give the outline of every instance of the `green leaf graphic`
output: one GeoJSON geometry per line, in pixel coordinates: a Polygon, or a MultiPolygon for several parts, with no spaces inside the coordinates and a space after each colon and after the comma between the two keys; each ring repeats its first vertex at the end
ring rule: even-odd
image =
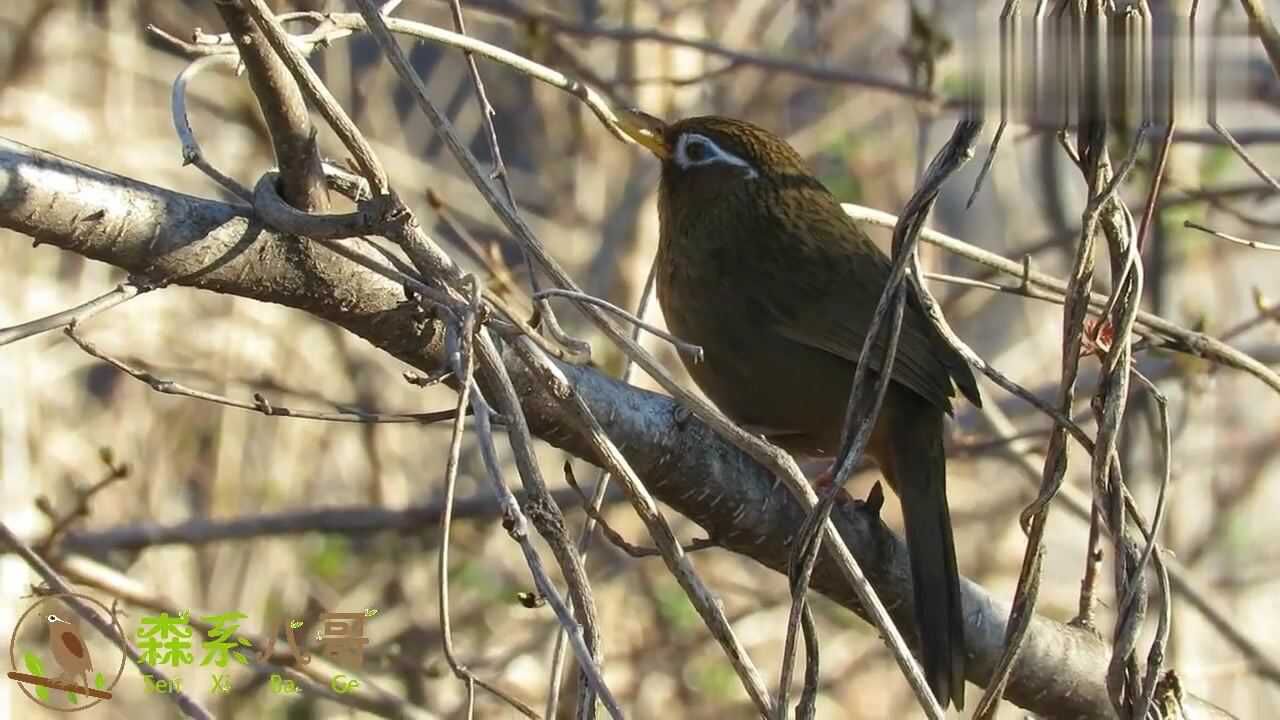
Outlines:
{"type": "MultiPolygon", "coordinates": [[[[42,664],[38,657],[29,651],[24,653],[24,662],[29,674],[41,677],[45,676],[44,675],[42,664]]],[[[49,701],[49,694],[48,689],[42,686],[35,686],[34,690],[38,699],[45,702],[49,701]]]]}

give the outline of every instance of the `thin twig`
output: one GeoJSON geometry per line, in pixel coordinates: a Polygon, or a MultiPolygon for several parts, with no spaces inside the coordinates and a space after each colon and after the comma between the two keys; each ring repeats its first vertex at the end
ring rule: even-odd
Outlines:
{"type": "Polygon", "coordinates": [[[1274,71],[1280,78],[1280,33],[1270,18],[1265,4],[1259,0],[1240,0],[1249,17],[1252,29],[1259,34],[1260,39],[1274,71]]]}
{"type": "MultiPolygon", "coordinates": [[[[585,557],[590,547],[596,526],[595,517],[599,516],[601,505],[610,485],[612,477],[608,470],[601,470],[589,506],[591,510],[579,536],[578,551],[585,557]]],[[[549,685],[546,712],[546,718],[556,718],[560,695],[559,691],[565,655],[565,639],[563,630],[558,630],[556,636],[549,673],[549,685]]],[[[654,296],[657,268],[656,262],[652,262],[638,301],[635,317],[643,319],[654,296]]],[[[622,382],[629,382],[635,367],[629,355],[623,355],[623,366],[620,376],[622,382]]],[[[638,342],[641,328],[634,325],[631,335],[632,339],[638,342]]]]}
{"type": "Polygon", "coordinates": [[[718,600],[696,573],[657,504],[626,459],[605,432],[581,396],[559,369],[540,353],[536,346],[524,338],[518,338],[513,346],[536,376],[551,389],[552,396],[558,398],[579,424],[583,436],[623,487],[658,548],[667,567],[677,581],[713,637],[717,640],[757,709],[765,717],[769,717],[773,710],[770,698],[758,671],[725,615],[718,600]]]}
{"type": "MultiPolygon", "coordinates": [[[[1145,718],[1155,693],[1168,639],[1172,613],[1172,597],[1167,569],[1162,561],[1157,544],[1165,514],[1167,494],[1171,483],[1172,455],[1173,449],[1167,399],[1155,384],[1135,368],[1131,370],[1132,374],[1148,391],[1156,404],[1159,427],[1158,443],[1161,460],[1160,483],[1149,536],[1136,565],[1135,572],[1144,572],[1148,563],[1154,558],[1161,589],[1162,608],[1156,635],[1149,650],[1141,703],[1136,707],[1133,717],[1145,718]]],[[[1130,585],[1119,606],[1119,616],[1124,616],[1138,589],[1138,584],[1130,585]]]]}
{"type": "MultiPolygon", "coordinates": [[[[1211,336],[1185,328],[1156,315],[1139,310],[1137,317],[1138,325],[1173,340],[1174,344],[1166,349],[1190,354],[1241,370],[1257,378],[1274,390],[1280,393],[1280,374],[1261,362],[1211,336]]],[[[1025,280],[1031,284],[1065,294],[1067,289],[1067,282],[1038,271],[1027,269],[1021,264],[937,231],[926,229],[921,234],[921,240],[987,267],[1025,280]]],[[[897,223],[897,217],[889,213],[845,202],[841,207],[854,219],[877,226],[891,228],[897,223]]],[[[1089,297],[1089,307],[1101,309],[1109,303],[1109,296],[1093,292],[1089,297]]]]}
{"type": "MultiPolygon", "coordinates": [[[[594,89],[558,71],[530,60],[515,53],[471,37],[426,24],[397,18],[381,18],[381,24],[391,32],[454,47],[506,65],[533,78],[571,94],[587,105],[613,135],[624,142],[634,144],[634,140],[620,129],[617,118],[607,99],[594,89]]],[[[366,18],[357,13],[335,13],[327,16],[336,26],[351,30],[368,31],[369,27],[366,18]]]]}
{"type": "MultiPolygon", "coordinates": [[[[792,558],[792,606],[788,624],[786,646],[792,650],[784,654],[780,682],[780,713],[786,713],[785,694],[794,660],[795,638],[806,601],[809,582],[821,545],[818,535],[837,498],[867,447],[889,382],[906,300],[908,268],[918,274],[916,242],[943,183],[972,156],[973,145],[982,127],[981,119],[965,117],[958,122],[950,140],[938,151],[909,201],[899,222],[895,227],[893,244],[894,260],[893,270],[875,310],[859,355],[844,421],[844,435],[831,488],[810,515],[792,558]],[[883,370],[873,375],[870,371],[873,346],[882,343],[884,356],[879,365],[883,370]]],[[[921,669],[868,582],[854,587],[877,627],[886,639],[921,706],[930,718],[942,718],[941,698],[934,698],[921,669]]]]}
{"type": "Polygon", "coordinates": [[[92,485],[82,490],[77,490],[75,505],[72,510],[59,516],[48,499],[43,496],[37,497],[36,506],[49,517],[53,523],[45,538],[33,548],[40,554],[45,554],[58,543],[75,522],[90,515],[90,502],[94,496],[114,484],[129,477],[131,467],[126,463],[116,463],[110,448],[101,448],[100,459],[108,467],[102,478],[92,485]]]}
{"type": "MultiPolygon", "coordinates": [[[[519,213],[502,155],[494,121],[496,112],[489,100],[473,52],[466,50],[464,54],[480,107],[482,119],[493,164],[489,179],[497,183],[513,213],[519,213]]],[[[522,247],[523,263],[528,267],[530,288],[533,295],[538,318],[553,339],[576,353],[589,355],[590,345],[569,335],[562,327],[549,304],[541,300],[538,295],[540,289],[537,272],[530,261],[527,249],[522,247]]],[[[457,32],[464,37],[467,33],[460,0],[450,0],[451,12],[457,32]]]]}
{"type": "MultiPolygon", "coordinates": [[[[563,466],[566,482],[578,495],[583,504],[583,508],[588,517],[610,543],[629,556],[635,559],[660,556],[662,552],[654,547],[642,547],[629,542],[616,530],[611,527],[592,503],[592,499],[587,496],[578,483],[574,474],[571,461],[566,461],[563,466]]],[[[690,553],[719,546],[715,542],[707,538],[697,538],[686,546],[682,546],[685,553],[690,553]]]]}
{"type": "Polygon", "coordinates": [[[1184,227],[1200,231],[1221,239],[1240,245],[1254,249],[1275,252],[1280,252],[1280,244],[1275,244],[1251,240],[1219,231],[1213,229],[1191,220],[1184,220],[1184,227]]]}
{"type": "Polygon", "coordinates": [[[147,385],[153,390],[163,394],[187,397],[239,409],[257,412],[270,417],[286,417],[331,422],[358,423],[401,423],[428,424],[455,419],[455,412],[451,410],[417,413],[381,413],[353,409],[332,413],[298,410],[273,405],[260,393],[253,393],[253,402],[244,402],[228,397],[195,389],[169,379],[158,377],[150,372],[135,367],[101,350],[93,343],[83,338],[77,331],[77,326],[73,323],[63,331],[72,340],[87,354],[104,362],[147,385]]]}
{"type": "MultiPolygon", "coordinates": [[[[1105,132],[1098,117],[1088,118],[1089,108],[1083,108],[1081,121],[1079,163],[1089,185],[1090,197],[1082,218],[1082,231],[1065,294],[1061,371],[1057,401],[1058,411],[1067,416],[1072,410],[1086,315],[1088,311],[1093,273],[1095,233],[1104,206],[1112,201],[1115,186],[1110,184],[1111,177],[1101,136],[1105,132]]],[[[1022,514],[1022,526],[1028,537],[1007,628],[1004,651],[974,712],[974,718],[993,718],[1025,638],[1038,596],[1043,556],[1043,537],[1052,500],[1062,486],[1067,466],[1066,444],[1068,435],[1066,426],[1056,422],[1045,458],[1039,497],[1022,514]]],[[[1024,275],[1030,277],[1030,272],[1024,269],[1024,275]]]]}
{"type": "MultiPolygon", "coordinates": [[[[312,533],[355,536],[382,533],[403,533],[416,531],[425,526],[438,524],[445,509],[442,502],[430,502],[394,510],[372,505],[342,505],[311,509],[259,513],[223,519],[196,518],[167,524],[135,522],[97,530],[69,530],[57,545],[59,551],[96,555],[114,550],[136,550],[173,545],[200,546],[222,542],[241,542],[264,538],[312,533]]],[[[454,519],[485,519],[501,516],[501,508],[491,495],[482,494],[455,501],[453,511],[454,519]]],[[[559,504],[573,503],[577,496],[571,489],[557,489],[552,495],[559,504]]],[[[616,503],[622,499],[616,492],[607,496],[608,503],[616,503]]]]}
{"type": "MultiPolygon", "coordinates": [[[[148,24],[144,29],[158,40],[177,52],[193,58],[216,54],[236,55],[238,51],[231,33],[210,34],[198,29],[192,33],[193,37],[191,41],[183,40],[152,24],[148,24]]],[[[318,26],[323,23],[323,14],[311,11],[297,11],[279,14],[277,18],[282,24],[302,20],[309,21],[318,26]]],[[[343,31],[342,35],[325,35],[321,38],[313,38],[306,36],[295,36],[295,42],[309,47],[326,43],[351,34],[350,31],[343,31]]]]}
{"type": "Polygon", "coordinates": [[[1252,291],[1254,305],[1257,313],[1252,317],[1222,332],[1223,341],[1234,338],[1259,326],[1269,322],[1280,322],[1280,302],[1270,302],[1260,289],[1255,286],[1252,291]]]}
{"type": "Polygon", "coordinates": [[[559,289],[546,289],[535,294],[535,299],[558,297],[570,298],[580,302],[591,304],[605,309],[641,329],[668,342],[678,351],[699,362],[703,359],[704,352],[702,347],[685,341],[662,329],[646,322],[624,309],[603,299],[582,292],[559,289]]]}
{"type": "Polygon", "coordinates": [[[1088,538],[1086,543],[1085,566],[1081,582],[1081,588],[1079,597],[1077,614],[1071,623],[1096,633],[1095,614],[1097,580],[1104,554],[1101,548],[1102,532],[1102,520],[1098,507],[1094,505],[1090,514],[1088,538]]]}
{"type": "Polygon", "coordinates": [[[181,142],[181,150],[184,165],[193,165],[202,172],[233,195],[246,202],[252,202],[252,193],[248,188],[216,168],[206,159],[191,127],[186,106],[187,87],[191,80],[207,68],[215,66],[235,67],[239,61],[238,55],[208,55],[195,60],[182,71],[174,83],[171,96],[171,113],[174,126],[181,142]]]}
{"type": "MultiPolygon", "coordinates": [[[[464,680],[470,677],[470,672],[457,659],[453,644],[449,596],[449,554],[453,508],[464,426],[464,409],[469,403],[474,367],[472,348],[476,319],[474,312],[468,312],[461,330],[461,340],[447,340],[450,364],[461,385],[458,394],[457,406],[446,458],[443,509],[440,520],[441,537],[437,563],[439,607],[442,649],[446,660],[457,677],[464,680]]],[[[446,332],[452,332],[447,326],[446,332]]]]}
{"type": "Polygon", "coordinates": [[[447,341],[450,365],[460,384],[446,463],[443,509],[440,519],[441,536],[437,567],[438,577],[437,582],[442,650],[448,664],[456,677],[464,683],[467,695],[468,708],[472,708],[476,686],[487,691],[526,717],[537,719],[537,714],[530,708],[500,688],[479,678],[459,660],[454,646],[450,615],[449,572],[449,553],[455,496],[465,418],[470,400],[474,369],[473,343],[480,307],[479,285],[473,278],[471,282],[471,305],[464,319],[462,327],[455,335],[451,325],[447,330],[452,336],[447,341]]]}
{"type": "MultiPolygon", "coordinates": [[[[479,387],[473,382],[470,402],[476,418],[476,430],[487,477],[503,508],[503,524],[509,535],[520,546],[540,596],[546,599],[569,638],[582,673],[612,718],[619,720],[624,717],[620,706],[605,682],[592,650],[588,645],[583,627],[574,618],[574,612],[561,597],[554,584],[547,575],[540,558],[532,545],[528,532],[528,520],[501,475],[501,467],[497,457],[490,421],[491,411],[479,387]]],[[[482,332],[479,336],[481,353],[486,351],[485,345],[491,343],[482,332]]]]}
{"type": "Polygon", "coordinates": [[[316,241],[345,239],[375,234],[385,234],[394,219],[394,205],[387,195],[360,202],[357,211],[349,213],[333,213],[299,210],[289,203],[281,194],[278,186],[283,179],[281,172],[269,171],[262,175],[255,185],[251,202],[257,215],[271,228],[281,233],[303,237],[316,241]]]}
{"type": "MultiPolygon", "coordinates": [[[[1223,2],[1215,13],[1209,42],[1210,46],[1208,63],[1209,71],[1207,94],[1207,123],[1245,164],[1264,182],[1275,191],[1280,191],[1280,182],[1263,168],[1219,121],[1217,114],[1218,98],[1217,71],[1221,64],[1219,49],[1219,39],[1223,32],[1223,23],[1230,4],[1223,2]]],[[[1255,0],[1240,0],[1250,15],[1252,25],[1262,33],[1263,43],[1269,54],[1275,49],[1278,55],[1271,56],[1273,67],[1280,58],[1280,41],[1264,7],[1255,0]]],[[[1195,11],[1194,7],[1191,14],[1194,20],[1195,11]]]]}
{"type": "Polygon", "coordinates": [[[974,182],[972,190],[966,202],[966,209],[971,208],[993,163],[1008,123],[1011,103],[1016,107],[1016,99],[1011,101],[1010,96],[1019,86],[1017,75],[1019,52],[1018,40],[1020,36],[1021,25],[1020,0],[1006,0],[999,22],[1000,42],[1000,91],[1001,95],[1000,120],[984,161],[974,182]]]}
{"type": "Polygon", "coordinates": [[[596,23],[576,23],[557,14],[530,8],[537,6],[487,0],[472,0],[469,4],[476,9],[519,20],[525,23],[570,35],[589,38],[605,38],[622,42],[647,41],[697,50],[707,55],[722,58],[743,67],[754,67],[824,82],[846,84],[894,93],[908,99],[939,103],[942,97],[913,85],[833,66],[829,67],[805,64],[763,54],[727,48],[713,41],[676,35],[653,28],[624,27],[620,28],[603,27],[596,23]]]}
{"type": "Polygon", "coordinates": [[[118,285],[112,290],[84,303],[48,316],[9,327],[0,329],[0,347],[32,336],[87,320],[106,310],[117,306],[150,289],[149,285],[129,281],[118,285]]]}

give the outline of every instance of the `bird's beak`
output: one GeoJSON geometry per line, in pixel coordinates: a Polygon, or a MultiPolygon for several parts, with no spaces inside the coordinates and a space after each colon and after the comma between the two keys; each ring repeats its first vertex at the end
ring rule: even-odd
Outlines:
{"type": "Polygon", "coordinates": [[[671,152],[664,138],[667,123],[653,116],[633,108],[627,108],[618,112],[619,126],[626,135],[637,143],[646,148],[661,160],[666,160],[671,156],[671,152]]]}

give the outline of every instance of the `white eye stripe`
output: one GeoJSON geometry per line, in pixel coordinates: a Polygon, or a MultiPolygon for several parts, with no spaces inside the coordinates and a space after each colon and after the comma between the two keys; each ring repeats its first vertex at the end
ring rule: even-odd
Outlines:
{"type": "Polygon", "coordinates": [[[706,136],[696,133],[684,133],[679,137],[674,155],[675,162],[683,169],[714,164],[724,164],[742,168],[746,171],[745,175],[747,179],[754,179],[759,175],[751,164],[739,157],[724,150],[706,136]]]}

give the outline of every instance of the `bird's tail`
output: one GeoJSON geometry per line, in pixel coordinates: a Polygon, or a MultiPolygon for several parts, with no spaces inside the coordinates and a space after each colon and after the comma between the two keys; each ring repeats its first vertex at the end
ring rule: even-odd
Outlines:
{"type": "Polygon", "coordinates": [[[889,418],[891,443],[891,480],[899,496],[903,514],[912,574],[915,616],[922,650],[923,670],[933,692],[944,709],[951,700],[958,709],[963,709],[965,668],[964,621],[958,570],[946,493],[946,473],[943,440],[943,412],[908,390],[901,388],[889,418]]]}

